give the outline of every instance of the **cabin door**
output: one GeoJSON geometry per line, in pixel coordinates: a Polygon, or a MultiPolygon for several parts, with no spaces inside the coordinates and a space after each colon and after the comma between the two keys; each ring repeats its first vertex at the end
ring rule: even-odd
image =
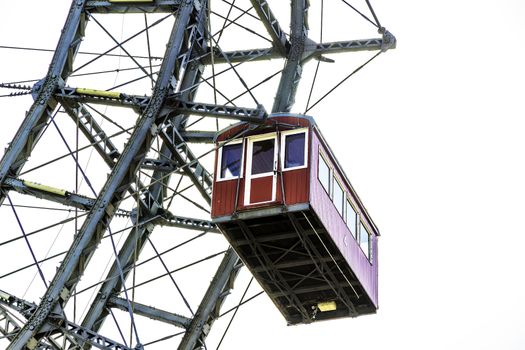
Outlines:
{"type": "Polygon", "coordinates": [[[276,197],[277,169],[277,142],[275,133],[272,133],[248,138],[247,159],[245,190],[245,205],[250,205],[275,201],[276,197]]]}

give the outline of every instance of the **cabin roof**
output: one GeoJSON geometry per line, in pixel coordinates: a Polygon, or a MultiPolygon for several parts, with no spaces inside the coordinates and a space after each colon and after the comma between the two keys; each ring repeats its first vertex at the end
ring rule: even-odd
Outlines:
{"type": "MultiPolygon", "coordinates": [[[[308,121],[311,126],[316,126],[315,120],[312,116],[300,114],[288,113],[274,113],[269,115],[265,122],[267,122],[280,117],[291,117],[304,119],[308,121]]],[[[217,142],[218,138],[222,135],[230,131],[230,130],[238,128],[242,126],[248,126],[254,124],[247,122],[239,122],[231,125],[217,132],[214,138],[214,142],[217,142]]]]}

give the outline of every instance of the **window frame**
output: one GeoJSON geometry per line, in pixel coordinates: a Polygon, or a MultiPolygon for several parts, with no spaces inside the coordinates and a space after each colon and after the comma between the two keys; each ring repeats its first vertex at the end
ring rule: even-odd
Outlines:
{"type": "Polygon", "coordinates": [[[321,185],[321,186],[325,191],[330,199],[332,199],[332,185],[331,181],[333,174],[333,170],[329,163],[326,161],[326,157],[320,147],[319,148],[318,154],[317,171],[317,179],[321,185]],[[328,188],[325,187],[319,175],[320,173],[320,164],[321,158],[323,161],[328,169],[328,188]]]}
{"type": "Polygon", "coordinates": [[[338,177],[336,176],[335,171],[332,171],[332,195],[331,199],[337,212],[340,214],[340,215],[344,222],[346,218],[345,206],[346,208],[345,202],[347,198],[347,195],[344,187],[338,177]],[[341,206],[341,212],[339,212],[338,208],[335,202],[335,189],[336,185],[335,182],[337,182],[337,186],[341,189],[342,197],[341,196],[342,201],[341,206]]]}
{"type": "Polygon", "coordinates": [[[345,207],[345,215],[344,220],[348,229],[349,229],[352,237],[357,241],[358,237],[358,233],[360,220],[360,216],[353,203],[351,199],[351,197],[347,192],[345,207]],[[355,225],[352,230],[348,225],[348,215],[349,205],[354,215],[355,213],[355,225]]]}
{"type": "Polygon", "coordinates": [[[247,137],[246,150],[246,155],[247,159],[246,166],[246,175],[249,174],[249,176],[245,176],[251,180],[255,178],[270,176],[273,174],[275,176],[276,170],[277,172],[276,166],[278,154],[278,146],[277,144],[278,140],[278,136],[276,132],[264,133],[266,134],[255,135],[247,137]],[[253,152],[253,144],[262,141],[270,140],[273,139],[274,141],[273,166],[273,170],[269,172],[256,174],[252,174],[253,152]]]}
{"type": "Polygon", "coordinates": [[[359,220],[359,238],[357,242],[361,250],[371,265],[373,263],[372,254],[372,235],[369,230],[366,226],[363,221],[359,220]],[[361,245],[361,231],[362,227],[364,229],[368,237],[367,236],[368,242],[367,244],[368,248],[368,252],[365,252],[362,246],[361,245]]]}
{"type": "Polygon", "coordinates": [[[309,128],[301,128],[299,129],[295,129],[281,132],[280,141],[281,145],[280,146],[280,158],[281,170],[282,172],[294,170],[303,169],[308,167],[308,163],[309,135],[309,128]],[[303,132],[305,136],[304,141],[304,164],[300,166],[291,167],[289,168],[285,168],[286,142],[286,137],[290,135],[301,134],[303,132]]]}
{"type": "Polygon", "coordinates": [[[235,180],[243,177],[244,169],[245,147],[244,143],[244,139],[238,139],[240,140],[235,140],[224,142],[221,144],[218,151],[217,170],[216,182],[235,180]],[[239,176],[221,177],[222,163],[223,151],[225,146],[232,145],[236,144],[242,144],[241,153],[241,160],[239,176]]]}

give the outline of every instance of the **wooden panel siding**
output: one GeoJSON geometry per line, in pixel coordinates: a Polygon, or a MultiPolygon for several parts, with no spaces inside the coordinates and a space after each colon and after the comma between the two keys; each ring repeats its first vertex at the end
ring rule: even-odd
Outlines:
{"type": "MultiPolygon", "coordinates": [[[[282,172],[284,186],[285,200],[287,205],[290,205],[308,202],[309,198],[309,172],[308,168],[286,171],[282,172]]],[[[278,184],[280,180],[278,176],[278,184]]]]}
{"type": "Polygon", "coordinates": [[[378,290],[377,275],[378,260],[377,237],[375,231],[371,228],[371,224],[367,220],[368,215],[366,215],[358,199],[352,195],[351,197],[356,205],[356,210],[371,234],[371,259],[372,263],[368,260],[342,218],[328,194],[322,186],[318,179],[317,173],[318,169],[318,165],[319,149],[323,152],[326,161],[343,185],[345,192],[353,194],[351,187],[345,178],[344,174],[337,168],[336,162],[332,157],[330,152],[328,146],[323,143],[317,129],[313,128],[313,132],[311,132],[310,165],[310,205],[320,219],[326,229],[361,283],[364,289],[376,307],[378,307],[378,290]]]}

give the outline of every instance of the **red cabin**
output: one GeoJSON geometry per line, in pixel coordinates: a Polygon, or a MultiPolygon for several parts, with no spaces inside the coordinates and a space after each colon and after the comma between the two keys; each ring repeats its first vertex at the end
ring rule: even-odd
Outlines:
{"type": "Polygon", "coordinates": [[[236,124],[220,132],[216,138],[217,146],[212,206],[212,217],[245,264],[290,324],[296,324],[342,317],[353,317],[376,312],[378,305],[377,273],[378,263],[377,239],[379,232],[311,117],[300,115],[274,114],[258,127],[247,123],[236,124]]]}

